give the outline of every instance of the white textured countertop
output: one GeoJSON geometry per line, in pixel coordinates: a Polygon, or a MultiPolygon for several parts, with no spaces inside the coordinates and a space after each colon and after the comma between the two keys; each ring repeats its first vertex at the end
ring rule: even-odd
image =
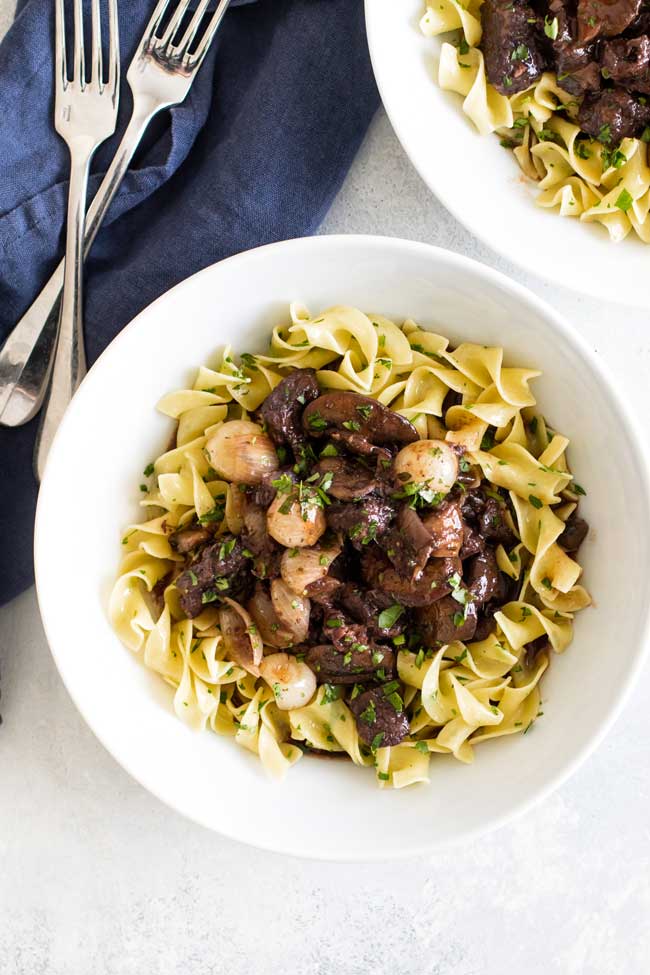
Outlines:
{"type": "MultiPolygon", "coordinates": [[[[56,672],[45,641],[33,591],[0,611],[0,657],[3,725],[0,731],[0,972],[4,975],[172,975],[270,975],[285,970],[302,975],[483,975],[525,971],[526,975],[647,975],[650,956],[650,710],[647,705],[647,670],[620,721],[595,756],[556,794],[512,826],[448,853],[403,865],[338,866],[292,860],[242,847],[181,819],[138,786],[99,745],[72,705],[56,672]]],[[[519,273],[471,238],[429,194],[410,166],[381,112],[323,228],[323,232],[364,232],[406,237],[435,243],[489,263],[528,285],[564,313],[602,355],[641,415],[645,417],[650,359],[650,316],[576,296],[519,273]]],[[[0,0],[0,34],[10,6],[0,0]]]]}

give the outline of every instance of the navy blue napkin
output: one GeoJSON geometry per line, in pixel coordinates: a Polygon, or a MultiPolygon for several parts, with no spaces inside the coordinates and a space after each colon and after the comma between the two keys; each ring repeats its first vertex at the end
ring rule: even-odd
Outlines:
{"type": "MultiPolygon", "coordinates": [[[[161,293],[199,269],[229,255],[258,245],[314,232],[322,220],[349,167],[378,103],[364,34],[362,0],[259,0],[230,10],[185,103],[160,116],[121,187],[87,262],[85,324],[88,359],[91,363],[126,323],[161,293]]],[[[52,120],[53,3],[49,0],[26,0],[0,48],[0,342],[24,312],[51,273],[62,253],[67,181],[67,148],[54,132],[52,120]]],[[[33,525],[37,488],[32,473],[32,449],[38,419],[18,430],[0,428],[0,605],[31,585],[33,525]]],[[[125,72],[155,0],[119,0],[122,62],[125,72]]],[[[102,147],[94,161],[90,192],[96,190],[130,112],[130,95],[123,84],[117,135],[102,147]]]]}

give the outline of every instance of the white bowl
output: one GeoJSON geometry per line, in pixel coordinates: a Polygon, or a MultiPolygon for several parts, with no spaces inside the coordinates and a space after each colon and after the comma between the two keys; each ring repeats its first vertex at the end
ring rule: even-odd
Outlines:
{"type": "Polygon", "coordinates": [[[462,97],[437,87],[437,69],[441,38],[424,38],[417,24],[425,9],[424,0],[365,0],[367,33],[373,66],[383,103],[402,146],[426,184],[456,218],[476,236],[516,264],[541,277],[597,297],[650,308],[650,247],[631,234],[619,244],[611,243],[605,229],[597,224],[587,224],[534,205],[534,184],[524,178],[512,154],[501,147],[497,135],[481,136],[462,110],[462,97]]]}
{"type": "Polygon", "coordinates": [[[603,737],[635,678],[643,656],[648,610],[649,481],[640,443],[622,402],[595,355],[547,305],[503,276],[473,261],[427,246],[383,237],[318,237],[265,246],[211,266],[180,284],[143,311],[112,343],[91,370],[71,404],[53,445],[39,497],[35,546],[38,595],[48,640],[63,680],[86,721],[113,756],[146,788],[183,814],[226,835],[271,850],[324,859],[365,860],[400,857],[429,851],[501,824],[558,785],[603,737]],[[544,714],[529,734],[481,744],[473,767],[434,755],[431,765],[431,784],[393,792],[377,790],[373,775],[344,762],[303,759],[280,785],[267,779],[257,759],[226,738],[190,731],[172,713],[170,690],[119,643],[106,617],[107,596],[118,567],[121,529],[136,518],[142,468],[165,447],[172,424],[153,409],[161,395],[190,381],[195,369],[227,341],[240,350],[262,351],[274,325],[286,321],[288,302],[298,298],[316,312],[334,303],[348,303],[401,320],[408,316],[459,341],[463,339],[505,346],[508,362],[539,367],[545,375],[533,384],[542,410],[572,441],[570,456],[576,477],[588,489],[583,511],[594,528],[580,555],[596,604],[577,618],[574,643],[562,657],[555,657],[543,684],[544,714]]]}

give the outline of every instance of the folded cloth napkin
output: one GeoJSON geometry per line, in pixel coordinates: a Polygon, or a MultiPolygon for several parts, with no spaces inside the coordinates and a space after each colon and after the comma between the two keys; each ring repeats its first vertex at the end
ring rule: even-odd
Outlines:
{"type": "MultiPolygon", "coordinates": [[[[260,0],[231,8],[185,102],[159,117],[120,189],[86,264],[85,345],[91,363],[125,324],[156,297],[187,276],[224,257],[258,245],[313,232],[321,222],[352,161],[378,103],[364,35],[362,0],[260,0]]],[[[0,342],[31,303],[62,255],[67,183],[67,149],[53,129],[53,9],[52,0],[25,0],[0,48],[0,342]]],[[[33,524],[37,487],[32,474],[32,453],[38,418],[21,429],[0,428],[0,605],[31,585],[33,524]]],[[[155,0],[119,0],[122,63],[125,72],[155,0]]],[[[123,83],[117,133],[95,156],[89,194],[95,193],[130,112],[129,91],[123,83]]]]}

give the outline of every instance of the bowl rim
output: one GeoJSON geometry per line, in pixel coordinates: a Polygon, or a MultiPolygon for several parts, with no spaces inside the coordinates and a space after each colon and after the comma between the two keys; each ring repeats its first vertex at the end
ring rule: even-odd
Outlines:
{"type": "MultiPolygon", "coordinates": [[[[437,174],[427,164],[427,154],[409,137],[406,115],[400,111],[399,103],[390,85],[390,77],[379,54],[380,23],[382,15],[378,0],[364,0],[364,12],[368,48],[374,75],[382,103],[394,132],[405,154],[425,185],[447,211],[473,236],[492,252],[513,264],[519,269],[540,279],[551,281],[575,294],[612,302],[628,308],[647,309],[650,305],[650,289],[629,293],[625,289],[617,290],[615,297],[609,289],[602,285],[598,273],[590,274],[588,289],[584,279],[579,281],[567,279],[554,267],[547,264],[538,267],[526,256],[526,252],[502,246],[491,237],[483,222],[472,216],[474,211],[462,208],[461,195],[448,192],[437,174]]],[[[562,225],[559,214],[553,213],[558,221],[557,236],[558,248],[562,248],[562,225]]],[[[479,139],[497,139],[494,131],[486,137],[471,128],[468,132],[479,139]]],[[[602,243],[614,252],[618,244],[603,239],[602,243]]],[[[430,79],[433,89],[442,93],[436,81],[430,79]]],[[[633,240],[640,247],[650,247],[639,240],[633,240]]],[[[457,111],[462,117],[463,111],[459,101],[457,111]]],[[[586,233],[593,228],[588,225],[582,228],[586,233]]],[[[431,42],[438,38],[425,38],[431,42]]],[[[533,200],[528,201],[534,207],[533,200]]]]}
{"type": "MultiPolygon", "coordinates": [[[[624,679],[617,686],[616,694],[598,729],[567,763],[530,794],[503,813],[465,830],[462,835],[436,843],[435,839],[405,852],[393,847],[357,855],[334,856],[316,851],[299,853],[285,844],[268,844],[247,838],[244,831],[217,827],[197,812],[191,812],[161,793],[142,770],[135,770],[128,755],[115,748],[95,726],[91,712],[75,694],[67,678],[69,669],[51,636],[47,605],[47,573],[44,555],[46,533],[41,516],[50,487],[49,473],[52,467],[48,459],[38,498],[34,535],[34,554],[36,593],[47,643],[64,686],[85,722],[104,748],[130,776],[169,808],[211,831],[251,847],[303,859],[340,863],[383,862],[411,859],[473,839],[504,826],[536,806],[569,779],[596,749],[620,715],[645,663],[650,647],[650,602],[646,601],[640,624],[640,639],[624,679]]],[[[199,277],[210,277],[215,267],[223,265],[232,268],[249,260],[251,256],[283,251],[288,258],[299,255],[303,249],[326,250],[332,247],[370,251],[387,247],[435,261],[446,262],[475,277],[478,285],[483,281],[509,294],[525,306],[530,307],[584,357],[590,370],[602,384],[634,450],[641,502],[645,508],[646,522],[650,525],[650,468],[643,445],[640,423],[628,406],[604,363],[583,337],[549,304],[529,289],[489,266],[473,259],[433,245],[394,237],[357,234],[325,234],[276,242],[247,250],[209,265],[179,282],[144,308],[116,335],[89,370],[73,399],[74,409],[66,411],[52,446],[50,457],[56,456],[72,416],[85,402],[96,365],[122,345],[130,333],[163,302],[172,291],[181,292],[199,277]]]]}

